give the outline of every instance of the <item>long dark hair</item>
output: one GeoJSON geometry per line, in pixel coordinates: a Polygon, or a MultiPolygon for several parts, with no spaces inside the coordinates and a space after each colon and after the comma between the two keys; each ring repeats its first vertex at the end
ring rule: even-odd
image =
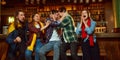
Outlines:
{"type": "Polygon", "coordinates": [[[34,24],[34,19],[33,19],[36,14],[40,14],[38,12],[34,12],[31,17],[32,20],[31,23],[34,24]]]}
{"type": "Polygon", "coordinates": [[[17,10],[14,15],[15,19],[14,23],[15,29],[16,29],[20,28],[18,26],[19,21],[21,25],[22,28],[24,25],[24,21],[23,23],[18,20],[18,18],[16,18],[19,14],[21,12],[25,12],[21,10],[17,10]]]}

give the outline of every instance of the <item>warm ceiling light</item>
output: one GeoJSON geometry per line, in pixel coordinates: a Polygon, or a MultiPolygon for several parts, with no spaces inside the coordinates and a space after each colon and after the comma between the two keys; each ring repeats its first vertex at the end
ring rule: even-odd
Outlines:
{"type": "Polygon", "coordinates": [[[28,5],[29,4],[29,0],[25,0],[25,4],[28,5]]]}
{"type": "Polygon", "coordinates": [[[61,2],[64,2],[64,0],[61,0],[61,2]]]}
{"type": "Polygon", "coordinates": [[[80,0],[80,3],[83,3],[83,0],[80,0]]]}
{"type": "Polygon", "coordinates": [[[39,3],[40,5],[40,0],[36,0],[38,5],[39,3]]]}
{"type": "Polygon", "coordinates": [[[1,3],[3,5],[7,4],[6,3],[6,1],[2,0],[1,3]]]}
{"type": "Polygon", "coordinates": [[[77,3],[77,0],[74,0],[74,3],[77,3]]]}
{"type": "Polygon", "coordinates": [[[46,2],[46,0],[43,0],[42,3],[45,4],[46,2]]]}
{"type": "Polygon", "coordinates": [[[67,1],[70,2],[70,0],[67,1]]]}
{"type": "Polygon", "coordinates": [[[31,0],[31,4],[34,4],[34,0],[31,0]]]}
{"type": "Polygon", "coordinates": [[[92,2],[95,2],[97,0],[92,0],[92,2]]]}
{"type": "Polygon", "coordinates": [[[99,0],[97,1],[102,2],[104,0],[99,0]]]}
{"type": "Polygon", "coordinates": [[[86,3],[89,3],[89,0],[86,0],[86,3]]]}

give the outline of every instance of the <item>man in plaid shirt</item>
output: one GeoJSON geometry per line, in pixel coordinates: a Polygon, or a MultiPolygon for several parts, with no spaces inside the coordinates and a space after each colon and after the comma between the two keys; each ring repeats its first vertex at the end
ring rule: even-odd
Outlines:
{"type": "Polygon", "coordinates": [[[66,12],[66,8],[65,7],[61,7],[60,9],[59,7],[59,15],[61,16],[60,23],[59,27],[63,29],[63,35],[62,33],[63,37],[63,41],[61,45],[60,52],[61,56],[61,60],[67,60],[66,52],[69,48],[71,51],[72,60],[78,60],[77,51],[77,39],[75,33],[75,27],[74,22],[71,16],[66,12]],[[64,17],[63,18],[63,16],[64,16],[64,17]]]}

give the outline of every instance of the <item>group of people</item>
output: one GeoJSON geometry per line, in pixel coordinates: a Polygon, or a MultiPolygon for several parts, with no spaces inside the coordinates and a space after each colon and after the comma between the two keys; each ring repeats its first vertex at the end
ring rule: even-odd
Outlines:
{"type": "Polygon", "coordinates": [[[83,60],[100,60],[99,52],[99,48],[96,40],[96,36],[94,35],[95,25],[96,27],[96,22],[91,19],[89,11],[85,10],[82,11],[81,14],[80,22],[77,23],[77,27],[75,30],[75,24],[73,18],[67,12],[66,8],[64,7],[60,7],[58,11],[56,10],[52,10],[51,9],[50,14],[48,18],[47,17],[45,23],[41,22],[40,16],[37,12],[32,14],[32,20],[33,21],[29,22],[25,20],[25,15],[23,11],[22,10],[18,10],[15,14],[15,21],[9,25],[8,30],[8,36],[6,40],[9,45],[9,48],[7,58],[9,60],[17,60],[16,58],[18,58],[18,60],[28,60],[32,60],[32,55],[34,51],[35,55],[35,59],[33,60],[46,60],[46,53],[52,50],[54,51],[53,58],[53,60],[68,60],[67,55],[66,57],[66,52],[69,48],[71,52],[71,54],[72,60],[80,60],[77,54],[78,47],[79,41],[77,40],[81,40],[82,41],[81,44],[83,55],[83,60]],[[82,38],[78,39],[77,39],[77,35],[78,35],[82,38]]]}

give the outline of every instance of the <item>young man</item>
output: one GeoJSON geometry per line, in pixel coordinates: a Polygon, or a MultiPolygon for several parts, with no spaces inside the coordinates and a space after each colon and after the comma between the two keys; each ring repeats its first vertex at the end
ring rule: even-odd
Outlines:
{"type": "Polygon", "coordinates": [[[18,58],[16,58],[18,50],[19,52],[18,60],[24,60],[25,56],[24,57],[25,53],[26,45],[27,37],[26,39],[27,35],[26,32],[27,34],[27,26],[25,22],[25,16],[23,11],[22,10],[18,10],[17,12],[16,10],[15,17],[15,21],[9,25],[8,32],[8,36],[6,40],[9,45],[8,56],[7,55],[8,59],[9,60],[15,60],[18,58]]]}
{"type": "Polygon", "coordinates": [[[47,19],[47,22],[50,22],[50,25],[47,27],[46,32],[46,40],[47,44],[45,44],[45,45],[41,47],[40,52],[39,50],[40,58],[42,60],[46,60],[45,54],[49,51],[52,50],[54,50],[54,55],[53,60],[59,60],[59,57],[60,53],[59,55],[60,50],[59,52],[60,48],[59,50],[60,44],[60,39],[56,28],[59,24],[59,21],[58,23],[56,19],[57,17],[57,11],[56,10],[52,10],[50,14],[50,18],[47,19]]]}
{"type": "Polygon", "coordinates": [[[67,12],[65,7],[61,7],[60,9],[59,7],[59,14],[61,17],[66,16],[62,19],[60,19],[60,23],[59,27],[63,29],[63,41],[61,45],[60,51],[61,55],[61,60],[68,60],[66,54],[66,52],[69,48],[71,51],[72,60],[78,60],[77,51],[77,39],[75,33],[75,29],[74,22],[72,18],[67,12]]]}

